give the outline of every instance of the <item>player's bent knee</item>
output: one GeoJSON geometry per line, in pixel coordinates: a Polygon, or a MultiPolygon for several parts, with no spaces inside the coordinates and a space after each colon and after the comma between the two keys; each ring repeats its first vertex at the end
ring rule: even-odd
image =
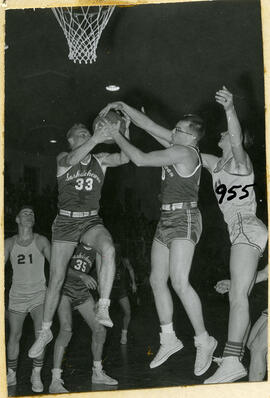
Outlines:
{"type": "Polygon", "coordinates": [[[72,336],[72,330],[60,329],[59,333],[56,340],[56,344],[57,344],[63,347],[66,347],[69,343],[72,336]]]}
{"type": "Polygon", "coordinates": [[[101,251],[103,256],[110,257],[115,257],[115,249],[113,243],[109,241],[108,241],[102,246],[101,251]]]}
{"type": "Polygon", "coordinates": [[[149,280],[151,286],[153,290],[156,290],[163,289],[165,285],[166,287],[167,281],[162,280],[162,279],[155,275],[151,274],[149,280]]]}

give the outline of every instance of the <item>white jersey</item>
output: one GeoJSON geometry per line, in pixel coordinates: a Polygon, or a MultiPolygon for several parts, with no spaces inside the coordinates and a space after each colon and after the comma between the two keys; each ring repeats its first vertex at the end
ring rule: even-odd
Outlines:
{"type": "Polygon", "coordinates": [[[233,159],[231,157],[223,166],[221,170],[215,172],[216,166],[212,172],[213,188],[219,204],[219,206],[224,216],[225,222],[228,223],[237,213],[248,214],[252,214],[256,215],[256,209],[257,207],[254,189],[254,175],[253,168],[249,175],[232,174],[225,170],[225,166],[233,159]]]}
{"type": "Polygon", "coordinates": [[[38,292],[46,289],[46,281],[44,273],[44,267],[45,259],[43,254],[39,250],[36,243],[37,234],[34,234],[34,238],[32,242],[27,246],[22,246],[18,244],[16,235],[14,244],[10,254],[10,260],[12,265],[13,271],[12,284],[10,294],[29,294],[38,292]]]}

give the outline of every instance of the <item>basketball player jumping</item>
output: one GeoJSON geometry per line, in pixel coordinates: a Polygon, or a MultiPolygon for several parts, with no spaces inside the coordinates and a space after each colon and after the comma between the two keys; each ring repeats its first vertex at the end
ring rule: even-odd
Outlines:
{"type": "Polygon", "coordinates": [[[191,322],[196,334],[194,339],[197,350],[194,372],[196,376],[206,372],[212,361],[212,356],[217,344],[216,340],[207,333],[204,323],[200,299],[189,281],[189,276],[195,247],[200,237],[202,228],[201,221],[201,215],[197,205],[200,176],[202,166],[197,145],[204,134],[203,120],[197,116],[191,115],[183,117],[172,132],[156,124],[142,113],[121,102],[109,105],[101,112],[102,116],[111,109],[117,109],[128,115],[132,122],[156,137],[167,149],[148,153],[144,153],[132,145],[119,133],[118,124],[110,132],[122,151],[137,165],[142,167],[149,166],[153,167],[162,166],[162,212],[153,243],[151,258],[152,267],[150,281],[153,291],[157,310],[161,325],[160,341],[161,345],[157,354],[150,364],[151,368],[157,367],[167,360],[169,356],[183,348],[182,342],[176,337],[173,327],[172,319],[173,315],[173,304],[171,294],[167,283],[169,276],[173,288],[182,302],[191,322]],[[172,143],[171,147],[162,137],[164,131],[171,136],[172,143]],[[174,145],[175,134],[179,136],[179,145],[174,145]]]}
{"type": "Polygon", "coordinates": [[[96,289],[97,285],[96,280],[89,275],[95,261],[98,269],[101,263],[101,255],[94,250],[80,243],[77,247],[70,261],[65,281],[62,290],[62,294],[58,308],[58,314],[60,325],[60,329],[55,342],[54,351],[54,362],[52,372],[52,381],[49,388],[49,393],[64,393],[69,391],[64,388],[61,377],[62,369],[62,362],[66,347],[67,347],[72,336],[72,310],[78,310],[92,331],[92,342],[91,347],[93,359],[92,379],[92,383],[96,383],[110,385],[118,385],[117,381],[106,374],[102,368],[102,359],[103,347],[106,337],[106,328],[97,321],[95,317],[95,302],[89,290],[90,289],[96,289]]]}
{"type": "MultiPolygon", "coordinates": [[[[231,382],[244,377],[247,373],[239,359],[243,349],[243,343],[249,324],[249,309],[248,296],[254,283],[258,261],[265,248],[268,237],[266,226],[256,216],[256,200],[253,188],[254,182],[254,176],[252,164],[244,148],[249,143],[248,135],[243,137],[240,125],[234,107],[232,94],[224,87],[216,93],[216,101],[224,106],[229,130],[221,134],[221,138],[218,145],[224,153],[221,158],[211,155],[202,154],[203,166],[207,168],[213,177],[213,187],[226,223],[227,223],[231,242],[232,242],[230,264],[231,281],[230,298],[230,309],[228,339],[225,347],[221,365],[213,376],[205,380],[205,384],[231,382]]],[[[173,138],[169,131],[165,129],[157,131],[146,129],[153,135],[165,146],[169,146],[171,141],[181,145],[181,136],[173,133],[173,138]]],[[[124,107],[122,103],[112,106],[116,108],[124,107]]]]}
{"type": "Polygon", "coordinates": [[[95,124],[93,137],[85,126],[81,124],[75,125],[67,132],[67,139],[72,150],[68,153],[60,153],[57,158],[58,202],[58,214],[52,226],[52,250],[50,266],[50,279],[46,297],[42,328],[37,340],[29,351],[29,357],[34,358],[40,355],[45,347],[53,338],[50,328],[59,300],[61,287],[64,281],[67,266],[76,245],[80,241],[96,250],[101,256],[101,264],[98,274],[98,280],[100,295],[96,316],[100,323],[109,327],[113,326],[108,310],[110,302],[109,298],[115,273],[115,250],[111,236],[104,226],[98,214],[101,192],[107,167],[115,167],[126,163],[130,160],[122,153],[116,153],[112,154],[102,153],[95,155],[91,155],[91,151],[97,144],[106,141],[105,132],[109,128],[100,121],[95,124]]]}
{"type": "Polygon", "coordinates": [[[228,332],[228,339],[223,354],[223,358],[220,366],[213,376],[205,380],[204,384],[231,382],[245,377],[247,373],[240,360],[244,338],[250,322],[248,296],[254,283],[259,259],[265,248],[268,237],[267,229],[261,220],[256,217],[256,201],[254,189],[254,174],[252,164],[244,147],[248,142],[248,136],[243,136],[240,124],[234,106],[232,94],[224,87],[216,93],[216,101],[224,107],[228,126],[228,131],[222,133],[218,144],[223,153],[221,158],[211,155],[202,154],[204,165],[212,175],[214,191],[228,228],[231,244],[230,266],[231,282],[229,294],[230,308],[228,332]]]}
{"type": "MultiPolygon", "coordinates": [[[[32,206],[23,206],[20,210],[16,217],[16,222],[18,226],[18,234],[11,237],[5,240],[5,264],[9,258],[13,269],[12,285],[9,294],[9,298],[8,315],[10,328],[7,349],[7,369],[8,367],[7,382],[8,386],[12,386],[17,384],[16,372],[19,353],[19,347],[24,321],[29,312],[34,322],[35,333],[38,337],[38,332],[41,328],[42,322],[43,307],[45,299],[46,283],[44,272],[44,266],[45,258],[50,262],[50,244],[46,237],[33,233],[33,228],[35,221],[34,212],[32,206]]],[[[33,360],[33,368],[31,377],[32,389],[35,392],[43,392],[43,386],[40,375],[43,364],[43,353],[33,360]]]]}

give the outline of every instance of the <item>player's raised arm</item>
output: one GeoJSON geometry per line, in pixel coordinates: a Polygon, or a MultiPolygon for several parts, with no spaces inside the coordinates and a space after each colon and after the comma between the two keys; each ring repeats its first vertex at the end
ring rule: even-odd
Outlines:
{"type": "Polygon", "coordinates": [[[64,152],[58,155],[57,160],[58,167],[67,167],[72,166],[80,162],[96,145],[105,141],[108,139],[108,133],[107,135],[108,126],[103,126],[100,122],[98,129],[96,129],[92,137],[87,128],[83,125],[76,125],[71,128],[67,134],[67,138],[72,149],[69,153],[64,152]],[[88,136],[88,138],[85,142],[85,140],[88,136]]]}
{"type": "Polygon", "coordinates": [[[224,85],[221,90],[217,91],[215,98],[217,102],[223,106],[226,115],[229,135],[233,154],[236,165],[242,171],[250,172],[250,166],[248,157],[243,147],[243,139],[241,126],[236,113],[234,106],[233,100],[233,96],[224,85]]]}
{"type": "Polygon", "coordinates": [[[165,145],[166,141],[168,146],[172,139],[172,131],[165,128],[159,125],[153,121],[147,116],[143,113],[132,107],[128,105],[123,102],[115,102],[107,105],[100,113],[101,117],[102,116],[106,115],[110,109],[120,110],[124,114],[128,115],[128,116],[135,125],[144,130],[155,138],[158,139],[159,137],[164,142],[160,144],[165,145]]]}

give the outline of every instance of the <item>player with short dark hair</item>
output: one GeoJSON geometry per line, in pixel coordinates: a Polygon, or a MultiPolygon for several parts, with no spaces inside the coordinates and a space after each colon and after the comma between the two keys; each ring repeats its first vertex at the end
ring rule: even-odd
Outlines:
{"type": "Polygon", "coordinates": [[[161,326],[160,340],[161,344],[159,351],[150,364],[151,369],[164,363],[173,354],[183,348],[182,342],[177,338],[173,328],[173,302],[167,282],[170,277],[172,286],[182,303],[195,331],[194,342],[197,350],[194,371],[195,375],[200,375],[206,372],[212,361],[212,356],[217,344],[216,340],[207,333],[204,323],[201,304],[199,297],[189,282],[189,276],[195,247],[199,240],[202,230],[201,215],[197,205],[200,177],[202,164],[199,151],[197,146],[204,133],[203,119],[195,115],[187,115],[180,119],[175,128],[171,131],[158,125],[141,112],[122,102],[116,102],[107,106],[100,114],[104,115],[111,109],[116,109],[121,111],[130,118],[132,122],[152,135],[167,148],[149,153],[145,153],[135,147],[124,137],[119,132],[119,123],[114,124],[115,128],[110,130],[110,134],[123,151],[138,167],[162,167],[162,198],[161,215],[153,242],[151,258],[152,267],[150,281],[161,326]],[[170,144],[161,137],[170,135],[170,144]],[[179,140],[179,144],[175,145],[176,135],[179,140]]]}
{"type": "Polygon", "coordinates": [[[109,129],[102,121],[97,122],[93,136],[83,124],[74,125],[67,133],[67,138],[72,151],[60,153],[57,158],[58,204],[58,213],[52,226],[52,251],[50,267],[50,280],[46,296],[42,330],[38,338],[29,351],[29,356],[33,358],[39,355],[52,338],[52,334],[50,329],[53,317],[59,301],[61,288],[64,281],[67,266],[75,247],[79,241],[96,250],[101,256],[101,262],[98,272],[98,281],[100,293],[96,316],[100,323],[109,327],[113,325],[108,312],[110,302],[109,298],[114,277],[115,269],[115,251],[111,235],[104,226],[102,220],[98,215],[101,192],[107,168],[122,165],[130,160],[122,153],[111,154],[107,153],[91,154],[92,149],[98,144],[106,140],[105,132],[109,129]]]}
{"type": "MultiPolygon", "coordinates": [[[[18,234],[6,239],[4,247],[5,253],[5,263],[10,259],[13,271],[12,284],[9,294],[8,314],[9,324],[9,337],[7,347],[7,383],[9,387],[17,384],[16,372],[19,353],[19,347],[24,321],[29,312],[33,320],[36,338],[41,327],[46,288],[46,281],[44,273],[44,268],[45,258],[50,261],[50,244],[46,237],[33,232],[33,228],[35,221],[35,214],[32,206],[26,205],[21,207],[16,217],[16,221],[18,228],[18,234]]],[[[43,364],[43,353],[33,360],[33,368],[31,377],[32,389],[35,392],[43,392],[43,386],[40,375],[43,364]]]]}
{"type": "Polygon", "coordinates": [[[96,289],[97,285],[96,281],[93,277],[89,275],[95,261],[99,265],[101,261],[101,256],[95,250],[80,243],[75,250],[68,267],[67,274],[62,290],[62,294],[59,305],[57,310],[60,324],[60,329],[55,342],[54,351],[54,362],[52,372],[52,381],[48,391],[51,393],[61,393],[68,392],[64,387],[61,377],[62,369],[61,369],[63,357],[66,349],[72,336],[72,311],[77,309],[92,331],[92,342],[91,347],[93,359],[92,379],[92,383],[115,385],[119,383],[107,375],[102,368],[102,357],[103,347],[106,337],[106,328],[97,321],[95,317],[95,302],[89,290],[90,289],[96,289]]]}

